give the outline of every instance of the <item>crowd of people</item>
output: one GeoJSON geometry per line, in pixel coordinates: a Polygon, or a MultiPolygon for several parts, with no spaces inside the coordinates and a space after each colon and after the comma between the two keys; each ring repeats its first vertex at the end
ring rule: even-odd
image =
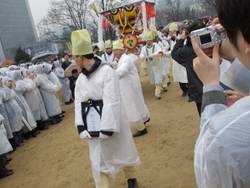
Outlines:
{"type": "Polygon", "coordinates": [[[57,60],[51,59],[47,62],[43,62],[35,65],[31,64],[24,64],[19,66],[13,65],[6,67],[0,69],[0,117],[1,121],[0,138],[0,178],[6,177],[13,174],[13,170],[8,170],[6,167],[10,160],[8,153],[16,150],[16,148],[23,145],[25,140],[37,136],[41,131],[46,130],[52,125],[60,123],[63,119],[65,111],[63,111],[61,107],[63,102],[67,105],[72,103],[74,99],[74,89],[76,80],[79,74],[78,70],[72,69],[70,77],[65,77],[65,70],[71,63],[67,54],[65,54],[63,59],[57,60]],[[61,91],[63,92],[63,98],[61,102],[59,99],[61,91]]]}
{"type": "MultiPolygon", "coordinates": [[[[14,172],[5,168],[11,159],[7,154],[23,143],[23,139],[34,137],[42,130],[47,129],[48,124],[55,124],[60,122],[64,116],[58,96],[59,91],[63,90],[63,103],[70,104],[74,101],[75,107],[75,125],[79,133],[80,139],[88,141],[94,181],[97,188],[109,188],[111,182],[110,178],[115,176],[119,170],[123,169],[129,188],[138,188],[138,182],[136,178],[135,167],[141,163],[133,138],[148,134],[147,126],[150,121],[150,113],[145,103],[140,80],[140,74],[144,74],[155,87],[154,95],[158,101],[162,98],[162,92],[167,92],[171,81],[178,82],[183,96],[188,96],[189,102],[194,101],[201,119],[200,134],[195,145],[194,164],[197,186],[201,188],[250,188],[250,153],[249,102],[250,60],[249,0],[217,0],[218,18],[211,20],[197,19],[184,24],[181,29],[174,24],[170,24],[167,32],[163,32],[153,29],[143,34],[143,44],[135,49],[125,49],[122,40],[113,41],[109,40],[105,42],[105,49],[102,53],[98,47],[92,45],[90,33],[85,29],[72,32],[72,53],[74,60],[69,61],[69,56],[65,53],[64,58],[28,66],[12,66],[0,69],[0,177],[10,176],[14,172]],[[199,36],[195,36],[191,33],[209,26],[216,28],[220,24],[226,34],[226,39],[217,42],[210,48],[203,48],[199,42],[199,36]]],[[[213,39],[211,35],[211,43],[213,39]]]]}

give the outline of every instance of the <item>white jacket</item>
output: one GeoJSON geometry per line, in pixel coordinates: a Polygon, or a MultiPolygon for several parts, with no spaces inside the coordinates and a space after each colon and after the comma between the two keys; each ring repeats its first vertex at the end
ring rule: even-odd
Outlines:
{"type": "Polygon", "coordinates": [[[144,97],[142,91],[141,84],[137,70],[133,61],[133,57],[130,56],[132,55],[123,54],[123,55],[118,62],[118,66],[116,70],[116,72],[119,78],[119,82],[122,99],[123,105],[125,107],[126,113],[130,122],[135,123],[140,121],[143,122],[147,119],[149,118],[149,113],[148,109],[145,104],[144,97]]]}
{"type": "Polygon", "coordinates": [[[212,104],[207,106],[202,114],[201,121],[201,127],[200,134],[195,147],[195,157],[194,159],[195,171],[198,188],[250,188],[250,97],[245,97],[237,102],[228,109],[227,106],[220,104],[212,104]]]}

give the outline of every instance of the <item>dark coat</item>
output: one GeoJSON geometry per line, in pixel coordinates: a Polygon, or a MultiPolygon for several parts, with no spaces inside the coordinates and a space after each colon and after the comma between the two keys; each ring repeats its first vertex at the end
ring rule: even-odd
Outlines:
{"type": "Polygon", "coordinates": [[[196,102],[201,103],[202,101],[203,89],[203,85],[202,83],[194,71],[193,66],[193,61],[196,57],[196,55],[194,51],[190,42],[187,43],[187,45],[184,45],[184,40],[177,40],[176,44],[171,54],[173,59],[177,62],[185,67],[187,71],[188,83],[189,81],[188,88],[188,94],[190,98],[196,102]]]}

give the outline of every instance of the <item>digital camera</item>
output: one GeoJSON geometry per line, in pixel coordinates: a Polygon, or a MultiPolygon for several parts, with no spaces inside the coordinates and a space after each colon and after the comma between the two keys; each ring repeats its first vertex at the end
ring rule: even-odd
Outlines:
{"type": "Polygon", "coordinates": [[[221,25],[217,24],[219,25],[211,26],[197,30],[191,32],[191,36],[193,36],[197,37],[199,45],[202,49],[205,49],[213,47],[218,43],[222,42],[225,38],[226,40],[226,33],[224,29],[221,25]]]}

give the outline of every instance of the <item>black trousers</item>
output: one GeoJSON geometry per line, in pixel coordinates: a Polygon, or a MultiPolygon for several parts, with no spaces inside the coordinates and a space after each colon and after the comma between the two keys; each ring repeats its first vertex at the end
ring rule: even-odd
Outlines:
{"type": "Polygon", "coordinates": [[[179,83],[179,85],[184,94],[187,94],[188,92],[188,84],[186,83],[179,83]]]}
{"type": "Polygon", "coordinates": [[[197,110],[199,114],[200,117],[201,115],[201,109],[202,103],[200,102],[195,102],[196,104],[197,110]]]}

